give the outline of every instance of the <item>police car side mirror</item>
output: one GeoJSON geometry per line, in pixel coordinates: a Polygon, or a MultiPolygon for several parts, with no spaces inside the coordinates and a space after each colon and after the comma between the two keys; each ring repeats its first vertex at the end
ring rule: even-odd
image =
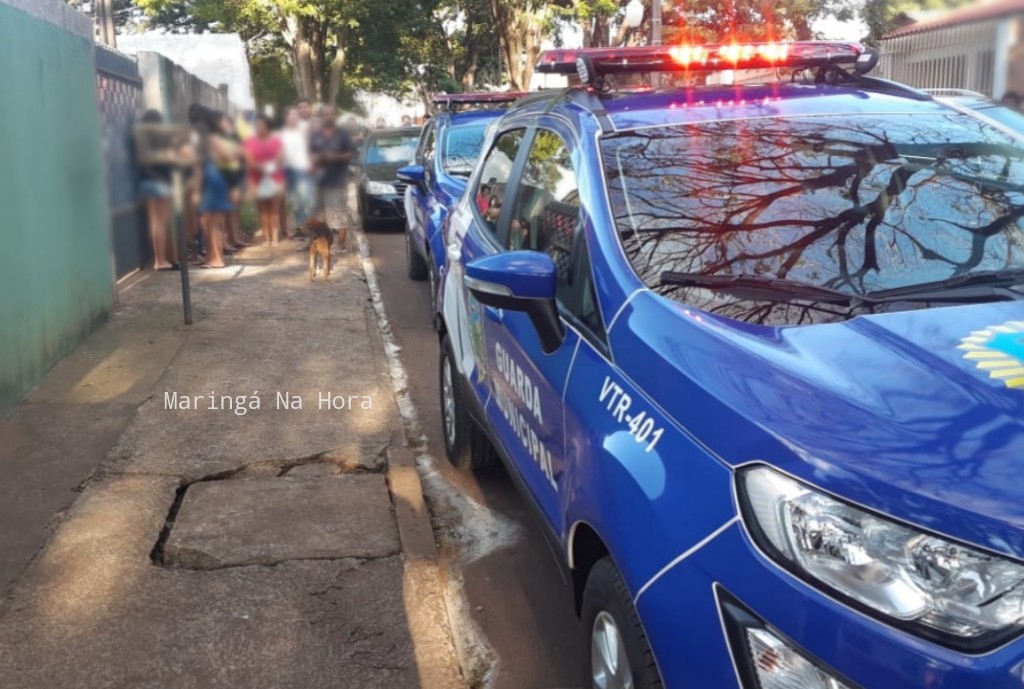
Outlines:
{"type": "Polygon", "coordinates": [[[557,270],[554,261],[546,254],[537,251],[521,250],[488,255],[470,261],[465,267],[464,284],[474,297],[484,305],[528,314],[538,334],[544,353],[552,353],[560,347],[564,338],[564,331],[559,317],[555,299],[557,270]]]}
{"type": "Polygon", "coordinates": [[[425,179],[425,168],[421,165],[413,164],[398,169],[396,175],[399,180],[408,183],[406,184],[422,185],[425,179]]]}

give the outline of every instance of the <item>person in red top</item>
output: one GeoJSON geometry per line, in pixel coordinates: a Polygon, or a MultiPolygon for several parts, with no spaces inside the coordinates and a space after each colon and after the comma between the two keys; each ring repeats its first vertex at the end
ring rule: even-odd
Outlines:
{"type": "Polygon", "coordinates": [[[278,245],[281,231],[281,206],[283,202],[284,188],[283,144],[280,138],[272,132],[269,118],[259,114],[254,121],[254,135],[245,140],[245,148],[248,164],[250,188],[255,195],[265,244],[278,245]]]}

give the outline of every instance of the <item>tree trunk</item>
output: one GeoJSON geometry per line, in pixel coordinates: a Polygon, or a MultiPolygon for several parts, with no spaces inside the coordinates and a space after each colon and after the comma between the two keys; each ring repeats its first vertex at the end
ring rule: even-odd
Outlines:
{"type": "Polygon", "coordinates": [[[306,33],[304,23],[300,18],[293,14],[286,14],[281,17],[282,31],[282,37],[289,49],[289,54],[295,87],[299,98],[315,99],[316,81],[310,57],[312,51],[306,33]]]}
{"type": "Polygon", "coordinates": [[[512,90],[529,90],[535,62],[540,52],[540,28],[531,11],[530,3],[525,3],[525,7],[516,5],[508,0],[492,0],[490,2],[498,33],[501,52],[506,62],[506,68],[512,90]]]}
{"type": "Polygon", "coordinates": [[[792,23],[794,28],[796,40],[803,41],[811,40],[813,37],[811,29],[805,16],[801,16],[794,19],[792,23]]]}
{"type": "Polygon", "coordinates": [[[326,48],[325,29],[323,25],[312,20],[304,20],[307,25],[306,30],[309,37],[310,51],[309,57],[315,90],[316,100],[320,102],[327,102],[325,98],[328,85],[329,76],[326,72],[325,65],[326,48]]]}
{"type": "Polygon", "coordinates": [[[464,71],[459,81],[468,92],[475,88],[476,80],[476,74],[478,69],[480,53],[479,46],[474,43],[470,49],[467,58],[464,71]]]}
{"type": "Polygon", "coordinates": [[[330,76],[327,102],[335,105],[342,86],[342,76],[345,64],[345,50],[339,45],[330,68],[330,76]]]}
{"type": "Polygon", "coordinates": [[[593,47],[608,47],[609,30],[607,17],[599,16],[594,19],[593,32],[591,43],[593,47]]]}

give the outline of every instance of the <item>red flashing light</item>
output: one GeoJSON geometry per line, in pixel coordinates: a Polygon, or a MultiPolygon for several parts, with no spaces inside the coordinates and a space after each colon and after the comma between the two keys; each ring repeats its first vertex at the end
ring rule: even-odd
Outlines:
{"type": "Polygon", "coordinates": [[[587,56],[598,74],[693,70],[702,71],[788,67],[793,68],[855,63],[864,51],[862,44],[817,41],[804,42],[660,46],[571,50],[553,50],[542,53],[535,70],[542,73],[572,74],[577,72],[576,58],[587,56]]]}

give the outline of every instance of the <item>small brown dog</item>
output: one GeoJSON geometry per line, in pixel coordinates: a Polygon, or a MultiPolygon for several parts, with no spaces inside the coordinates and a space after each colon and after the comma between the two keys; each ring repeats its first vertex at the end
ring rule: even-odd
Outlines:
{"type": "Polygon", "coordinates": [[[325,280],[329,277],[331,268],[331,246],[333,242],[333,233],[324,221],[318,218],[310,218],[305,225],[305,232],[310,237],[309,250],[309,273],[310,281],[313,281],[317,271],[318,263],[322,263],[325,280]]]}

